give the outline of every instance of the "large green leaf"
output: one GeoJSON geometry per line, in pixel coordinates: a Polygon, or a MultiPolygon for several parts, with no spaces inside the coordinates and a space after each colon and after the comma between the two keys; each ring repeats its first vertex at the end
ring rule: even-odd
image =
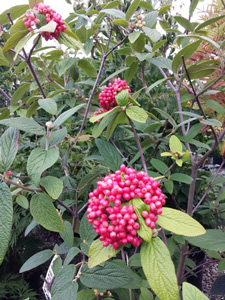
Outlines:
{"type": "Polygon", "coordinates": [[[147,27],[143,27],[143,31],[144,31],[147,37],[149,37],[152,42],[155,43],[159,41],[161,37],[161,33],[158,30],[149,28],[147,27]]]}
{"type": "Polygon", "coordinates": [[[1,137],[0,142],[0,166],[5,170],[9,170],[16,156],[18,150],[19,140],[19,131],[11,127],[7,129],[1,137]]]}
{"type": "Polygon", "coordinates": [[[3,52],[2,48],[0,48],[0,66],[8,66],[9,64],[9,62],[4,55],[3,52]]]}
{"type": "Polygon", "coordinates": [[[215,229],[208,229],[205,234],[197,237],[188,237],[186,238],[190,244],[194,245],[201,248],[213,251],[225,251],[225,232],[221,231],[223,230],[215,229]]]}
{"type": "Polygon", "coordinates": [[[130,6],[129,6],[127,11],[126,14],[126,20],[127,20],[129,21],[132,16],[136,11],[140,3],[140,0],[135,0],[133,1],[132,1],[130,6]]]}
{"type": "Polygon", "coordinates": [[[196,32],[207,26],[220,20],[225,17],[225,15],[221,15],[223,16],[218,16],[214,18],[210,18],[210,19],[197,26],[195,29],[196,32]]]}
{"type": "Polygon", "coordinates": [[[15,47],[19,42],[21,39],[27,35],[29,31],[26,29],[23,30],[18,32],[14,34],[8,39],[3,48],[3,51],[6,52],[10,50],[10,49],[15,47]]]}
{"type": "Polygon", "coordinates": [[[33,196],[30,203],[30,211],[37,224],[39,224],[48,230],[56,232],[64,232],[65,230],[64,225],[60,216],[58,212],[51,201],[51,199],[44,193],[38,193],[34,195],[33,196]]]}
{"type": "Polygon", "coordinates": [[[115,250],[112,245],[110,245],[106,247],[103,246],[103,242],[98,239],[91,244],[88,255],[89,255],[88,266],[89,268],[93,268],[101,263],[106,261],[117,254],[120,250],[115,250]]]}
{"type": "Polygon", "coordinates": [[[112,261],[108,262],[105,262],[104,266],[97,266],[91,269],[88,268],[87,264],[82,267],[80,279],[82,283],[83,284],[88,287],[92,288],[107,289],[112,289],[125,286],[125,285],[129,284],[132,279],[128,267],[127,270],[112,261]]]}
{"type": "Polygon", "coordinates": [[[123,163],[123,159],[122,158],[115,148],[108,142],[100,139],[96,139],[96,141],[95,141],[100,153],[103,158],[106,165],[108,167],[113,171],[115,171],[119,169],[121,164],[123,163]]]}
{"type": "Polygon", "coordinates": [[[77,296],[76,300],[96,300],[96,295],[95,295],[93,290],[80,290],[77,295],[77,296]]]}
{"type": "Polygon", "coordinates": [[[144,218],[142,216],[142,211],[147,210],[149,209],[147,205],[139,198],[136,198],[132,200],[132,203],[135,209],[135,213],[137,214],[138,218],[138,222],[140,226],[140,227],[137,231],[140,237],[144,240],[148,242],[151,240],[152,236],[152,232],[151,228],[146,225],[145,222],[144,218]]]}
{"type": "Polygon", "coordinates": [[[10,240],[12,226],[13,216],[13,205],[12,200],[11,193],[8,187],[5,183],[0,183],[0,246],[0,264],[1,264],[3,260],[8,247],[8,244],[10,240]]]}
{"type": "MultiPolygon", "coordinates": [[[[150,161],[154,168],[162,174],[163,174],[167,171],[168,167],[163,161],[158,159],[152,158],[151,161],[150,161]]],[[[170,174],[170,172],[167,173],[170,174]]]]}
{"type": "Polygon", "coordinates": [[[187,30],[189,31],[193,31],[194,29],[194,27],[192,23],[187,19],[181,16],[174,16],[174,19],[183,27],[187,30]]]}
{"type": "Polygon", "coordinates": [[[94,64],[92,64],[86,59],[80,59],[78,62],[79,69],[80,68],[89,76],[95,78],[97,76],[97,72],[93,65],[94,64]]]}
{"type": "Polygon", "coordinates": [[[182,292],[183,300],[209,300],[209,298],[204,295],[198,288],[189,283],[185,282],[184,281],[182,292]]]}
{"type": "Polygon", "coordinates": [[[145,123],[148,117],[148,116],[147,112],[143,109],[137,106],[130,106],[126,109],[126,113],[129,118],[140,123],[145,123]]]}
{"type": "Polygon", "coordinates": [[[169,143],[170,150],[176,152],[181,153],[183,149],[182,150],[182,145],[179,139],[174,135],[173,134],[170,138],[169,143]]]}
{"type": "Polygon", "coordinates": [[[53,255],[54,254],[52,250],[48,249],[41,251],[35,254],[28,259],[21,267],[19,272],[22,273],[30,270],[37,267],[42,264],[43,264],[50,259],[53,255]]]}
{"type": "Polygon", "coordinates": [[[74,257],[80,253],[80,249],[76,247],[71,247],[73,248],[70,248],[67,254],[63,264],[64,266],[70,263],[74,257]]]}
{"type": "Polygon", "coordinates": [[[52,148],[49,150],[45,150],[41,148],[40,148],[33,149],[28,158],[27,165],[27,169],[28,175],[33,181],[36,186],[40,185],[39,184],[40,178],[43,171],[47,169],[53,165],[57,160],[59,156],[59,152],[56,148],[52,148]]]}
{"type": "Polygon", "coordinates": [[[202,225],[194,219],[185,213],[182,212],[178,210],[165,207],[163,209],[163,213],[160,215],[158,215],[158,219],[156,223],[167,230],[177,234],[179,235],[192,236],[199,236],[205,234],[206,232],[202,225]]]}
{"type": "MultiPolygon", "coordinates": [[[[155,58],[151,58],[147,59],[149,62],[159,67],[169,69],[167,70],[172,70],[172,61],[170,59],[163,57],[153,57],[155,58]]],[[[168,78],[164,78],[159,80],[156,82],[160,83],[165,81],[169,79],[168,78]]]]}
{"type": "Polygon", "coordinates": [[[0,121],[0,124],[13,127],[28,133],[38,135],[43,135],[46,133],[45,128],[32,119],[23,117],[18,117],[16,118],[4,119],[0,121]]]}
{"type": "Polygon", "coordinates": [[[40,184],[44,187],[46,191],[53,199],[57,199],[59,197],[63,190],[63,182],[59,179],[56,177],[51,176],[47,176],[42,178],[41,179],[40,184]]]}
{"type": "Polygon", "coordinates": [[[11,100],[11,105],[17,105],[19,100],[21,100],[21,99],[25,93],[28,88],[29,88],[30,84],[31,83],[26,83],[22,85],[20,85],[20,86],[15,92],[12,97],[11,100]]]}
{"type": "Polygon", "coordinates": [[[173,173],[170,177],[170,179],[176,181],[181,182],[187,184],[191,184],[191,183],[193,180],[194,179],[190,176],[185,174],[179,173],[173,173]]]}
{"type": "Polygon", "coordinates": [[[174,73],[177,73],[182,64],[182,61],[181,56],[183,55],[185,60],[186,60],[191,57],[194,52],[195,52],[201,43],[201,41],[196,41],[185,47],[176,54],[173,60],[172,64],[172,68],[174,73]]]}
{"type": "Polygon", "coordinates": [[[60,233],[61,238],[63,239],[66,244],[70,247],[72,247],[74,243],[74,231],[70,222],[68,221],[64,221],[64,223],[65,231],[60,233]]]}
{"type": "MultiPolygon", "coordinates": [[[[58,144],[65,138],[67,134],[67,130],[65,126],[64,128],[63,128],[59,130],[53,131],[50,137],[49,142],[49,149],[54,147],[54,146],[58,144]]],[[[40,142],[40,146],[45,149],[46,145],[46,137],[43,137],[40,142]]]]}
{"type": "Polygon", "coordinates": [[[54,123],[54,127],[57,128],[61,125],[76,112],[80,109],[86,105],[83,103],[76,106],[77,107],[71,108],[72,109],[66,111],[59,116],[55,121],[54,123]]]}
{"type": "Polygon", "coordinates": [[[150,28],[154,28],[153,27],[156,23],[157,22],[158,12],[156,11],[152,11],[147,14],[146,15],[143,20],[145,22],[145,26],[150,28]]]}
{"type": "Polygon", "coordinates": [[[78,285],[76,281],[73,281],[75,275],[76,269],[75,265],[70,264],[72,265],[67,265],[62,268],[58,273],[53,283],[51,292],[52,294],[52,300],[75,300],[77,295],[78,285]]]}
{"type": "Polygon", "coordinates": [[[10,8],[6,10],[2,13],[1,12],[0,19],[0,24],[2,25],[8,23],[9,23],[9,19],[7,13],[10,13],[12,20],[14,20],[23,15],[29,8],[30,7],[26,4],[27,5],[17,5],[10,8]]]}
{"type": "Polygon", "coordinates": [[[126,106],[128,104],[129,100],[129,93],[127,89],[125,89],[121,91],[115,96],[117,104],[120,106],[126,106]]]}
{"type": "Polygon", "coordinates": [[[43,109],[48,113],[52,115],[55,115],[57,112],[57,105],[54,99],[50,98],[45,98],[47,99],[40,99],[39,98],[38,103],[42,109],[43,109]]]}
{"type": "Polygon", "coordinates": [[[157,237],[148,242],[143,242],[141,249],[141,257],[142,267],[149,284],[151,288],[158,297],[162,300],[179,300],[177,281],[175,270],[173,263],[170,257],[170,253],[164,243],[157,237]]]}
{"type": "Polygon", "coordinates": [[[101,10],[101,13],[106,13],[104,14],[112,15],[113,17],[122,19],[126,20],[126,16],[121,10],[113,9],[105,9],[101,10]]]}
{"type": "Polygon", "coordinates": [[[19,205],[25,209],[28,209],[29,207],[29,203],[26,197],[22,195],[20,195],[16,197],[16,201],[18,205],[19,205]]]}

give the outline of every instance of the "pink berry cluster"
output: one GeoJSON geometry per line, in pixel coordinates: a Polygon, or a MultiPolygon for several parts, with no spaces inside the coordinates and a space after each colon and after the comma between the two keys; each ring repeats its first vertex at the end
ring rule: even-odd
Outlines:
{"type": "Polygon", "coordinates": [[[157,215],[162,214],[162,207],[165,203],[165,196],[159,187],[159,182],[155,181],[144,172],[136,172],[136,170],[132,168],[128,168],[122,164],[119,171],[118,169],[115,173],[105,176],[103,180],[97,182],[97,187],[93,192],[89,193],[87,216],[89,223],[93,223],[93,228],[100,236],[99,240],[103,241],[103,246],[107,247],[110,243],[116,249],[118,249],[119,245],[128,243],[132,244],[136,247],[141,244],[142,240],[137,234],[137,231],[140,227],[136,213],[133,205],[126,205],[128,201],[137,198],[143,199],[146,204],[149,205],[149,211],[143,211],[142,215],[145,220],[146,225],[153,229],[155,228],[155,223],[157,220],[157,215]]]}
{"type": "Polygon", "coordinates": [[[144,27],[146,25],[145,21],[142,21],[142,16],[140,15],[138,15],[138,21],[136,22],[131,21],[130,24],[132,26],[136,26],[134,27],[140,28],[144,27]]]}
{"type": "Polygon", "coordinates": [[[28,31],[33,31],[35,27],[36,24],[40,24],[40,19],[37,18],[36,14],[41,14],[45,15],[45,20],[47,24],[51,21],[53,21],[57,23],[56,29],[53,33],[49,32],[41,32],[40,34],[44,37],[46,41],[51,40],[54,38],[58,39],[59,33],[65,31],[66,27],[63,20],[62,21],[62,16],[52,9],[51,9],[49,5],[46,5],[42,3],[37,3],[32,9],[38,13],[32,12],[34,11],[28,12],[30,11],[26,12],[25,17],[23,19],[25,26],[30,30],[28,31]]]}
{"type": "Polygon", "coordinates": [[[127,86],[127,84],[126,80],[121,80],[120,78],[116,78],[113,83],[109,83],[107,87],[105,87],[103,91],[99,94],[100,105],[104,110],[104,112],[111,110],[113,108],[118,105],[116,101],[115,97],[117,93],[124,89],[127,89],[130,94],[131,90],[129,86],[127,86]]]}

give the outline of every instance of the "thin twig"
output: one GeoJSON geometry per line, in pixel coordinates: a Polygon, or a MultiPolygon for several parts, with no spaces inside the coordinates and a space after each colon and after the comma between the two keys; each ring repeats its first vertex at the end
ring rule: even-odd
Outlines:
{"type": "Polygon", "coordinates": [[[9,101],[11,101],[11,99],[6,93],[3,89],[0,88],[0,93],[9,101]]]}
{"type": "Polygon", "coordinates": [[[222,168],[224,166],[225,160],[223,160],[222,164],[220,166],[217,170],[212,180],[204,194],[198,203],[192,211],[192,216],[194,213],[198,208],[204,200],[206,197],[211,188],[212,188],[213,184],[222,168]]]}
{"type": "Polygon", "coordinates": [[[5,183],[9,183],[15,186],[17,186],[17,187],[27,191],[34,192],[40,192],[44,191],[40,188],[36,189],[29,188],[13,181],[8,178],[8,177],[1,174],[0,173],[0,177],[4,180],[5,183]]]}
{"type": "Polygon", "coordinates": [[[222,3],[225,9],[225,4],[224,0],[221,0],[222,3]]]}
{"type": "MultiPolygon", "coordinates": [[[[163,177],[164,177],[170,172],[170,169],[171,171],[176,164],[176,159],[172,164],[165,172],[163,175],[163,177]]],[[[165,178],[163,178],[159,181],[161,183],[163,179],[165,178]]]]}
{"type": "Polygon", "coordinates": [[[65,203],[60,200],[58,198],[56,201],[63,207],[72,215],[74,216],[75,214],[73,210],[65,204],[63,204],[65,203]]]}
{"type": "Polygon", "coordinates": [[[127,116],[128,119],[131,126],[132,130],[134,134],[135,139],[138,147],[141,159],[143,168],[146,174],[148,174],[148,172],[145,160],[142,149],[138,135],[135,128],[134,124],[131,119],[127,116]]]}
{"type": "Polygon", "coordinates": [[[32,48],[31,49],[27,58],[27,60],[30,60],[31,58],[31,56],[35,48],[38,44],[40,40],[41,36],[40,34],[39,34],[37,39],[35,43],[34,43],[32,48]]]}
{"type": "Polygon", "coordinates": [[[117,151],[124,160],[128,163],[128,160],[127,159],[120,150],[117,146],[112,138],[110,138],[110,140],[112,144],[117,151]]]}

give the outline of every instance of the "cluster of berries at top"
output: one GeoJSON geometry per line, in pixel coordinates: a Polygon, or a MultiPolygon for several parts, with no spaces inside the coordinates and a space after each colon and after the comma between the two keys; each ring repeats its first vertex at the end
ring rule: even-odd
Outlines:
{"type": "Polygon", "coordinates": [[[146,25],[145,21],[142,21],[142,16],[140,15],[136,18],[138,18],[138,21],[137,22],[131,21],[130,24],[131,26],[135,26],[137,28],[141,28],[145,26],[146,25]]]}
{"type": "Polygon", "coordinates": [[[128,201],[138,198],[142,199],[146,205],[146,210],[142,211],[142,215],[145,220],[146,225],[153,229],[155,228],[155,223],[157,220],[157,215],[162,214],[162,207],[165,203],[165,196],[159,187],[159,182],[155,181],[144,172],[136,172],[136,170],[132,168],[128,168],[124,165],[121,165],[120,170],[118,170],[114,173],[106,176],[102,180],[97,182],[97,187],[93,192],[89,193],[87,216],[89,223],[93,223],[93,229],[100,235],[100,239],[105,247],[111,243],[115,250],[121,245],[129,243],[133,244],[136,247],[140,245],[142,241],[137,232],[140,227],[138,220],[138,217],[132,204],[128,205],[128,201]]]}
{"type": "MultiPolygon", "coordinates": [[[[39,18],[38,14],[42,14],[45,16],[45,20],[46,24],[52,21],[53,21],[57,24],[54,32],[41,32],[40,34],[44,37],[46,41],[50,40],[54,39],[52,38],[58,39],[59,33],[65,31],[66,27],[63,20],[62,21],[62,16],[52,9],[51,9],[49,5],[46,5],[42,3],[38,3],[33,7],[32,11],[27,11],[25,14],[25,18],[23,18],[23,19],[25,26],[30,30],[28,31],[32,31],[35,29],[36,25],[41,23],[41,21],[39,18]]],[[[41,25],[45,25],[45,24],[41,24],[41,25]]]]}

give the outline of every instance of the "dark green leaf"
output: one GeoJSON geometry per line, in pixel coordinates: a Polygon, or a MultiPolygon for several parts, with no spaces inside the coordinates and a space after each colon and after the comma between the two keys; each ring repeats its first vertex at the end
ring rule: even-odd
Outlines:
{"type": "Polygon", "coordinates": [[[75,256],[79,254],[80,253],[80,249],[76,247],[71,247],[73,248],[70,248],[64,261],[64,265],[63,263],[64,266],[69,264],[75,256]]]}
{"type": "Polygon", "coordinates": [[[93,65],[94,64],[92,64],[86,59],[80,59],[78,62],[78,64],[79,68],[80,68],[89,76],[93,78],[95,78],[97,76],[97,72],[93,65]]]}
{"type": "Polygon", "coordinates": [[[104,159],[104,161],[107,167],[108,167],[113,171],[119,170],[120,166],[123,162],[123,161],[120,155],[117,151],[109,142],[98,139],[95,140],[97,141],[95,141],[101,155],[104,159]]]}
{"type": "Polygon", "coordinates": [[[9,241],[10,241],[12,225],[13,217],[13,205],[12,200],[11,193],[8,187],[5,183],[0,183],[0,246],[1,244],[0,251],[0,264],[1,264],[3,260],[7,250],[9,241]]]}
{"type": "Polygon", "coordinates": [[[126,14],[126,20],[127,20],[129,21],[132,16],[136,11],[140,3],[140,0],[135,0],[131,2],[130,6],[129,6],[127,11],[126,14]]]}
{"type": "Polygon", "coordinates": [[[30,83],[25,83],[27,84],[20,85],[20,87],[16,90],[11,99],[11,105],[17,105],[19,100],[21,100],[23,96],[29,87],[30,85],[30,83]]]}
{"type": "Polygon", "coordinates": [[[51,197],[54,199],[57,199],[59,197],[63,190],[63,183],[59,178],[51,176],[48,176],[41,178],[40,184],[44,187],[46,191],[49,195],[51,197]]]}
{"type": "Polygon", "coordinates": [[[17,117],[17,118],[4,119],[0,121],[0,124],[13,127],[31,134],[42,135],[44,135],[46,132],[44,127],[40,125],[35,121],[33,119],[21,117],[17,117]]]}
{"type": "Polygon", "coordinates": [[[22,195],[18,195],[20,196],[17,196],[16,200],[17,204],[24,208],[24,209],[28,209],[29,205],[29,203],[26,197],[22,195]]]}
{"type": "Polygon", "coordinates": [[[51,200],[46,194],[42,193],[36,193],[32,198],[30,204],[30,211],[36,222],[48,230],[56,232],[61,232],[65,231],[65,229],[61,218],[58,212],[51,201],[51,200]]]}
{"type": "Polygon", "coordinates": [[[76,300],[96,300],[96,295],[95,295],[93,290],[80,290],[77,295],[77,296],[76,300]]]}
{"type": "Polygon", "coordinates": [[[138,65],[138,64],[139,63],[135,62],[133,63],[132,63],[130,67],[125,72],[124,77],[127,82],[127,84],[129,84],[135,76],[137,71],[138,65]]]}
{"type": "Polygon", "coordinates": [[[170,179],[176,181],[188,184],[190,184],[192,181],[193,180],[191,176],[185,174],[179,173],[173,173],[170,177],[170,179]]]}
{"type": "Polygon", "coordinates": [[[127,89],[125,89],[116,94],[115,98],[118,105],[121,106],[126,106],[128,104],[129,100],[129,93],[127,89]]]}
{"type": "Polygon", "coordinates": [[[194,27],[192,23],[187,19],[183,17],[179,16],[174,16],[174,19],[183,27],[187,30],[189,31],[193,31],[194,29],[194,27]]]}
{"type": "Polygon", "coordinates": [[[47,112],[52,115],[55,115],[57,112],[57,105],[54,99],[50,98],[45,98],[47,99],[42,99],[38,100],[38,103],[42,109],[43,109],[47,112]]]}
{"type": "Polygon", "coordinates": [[[75,62],[75,58],[66,58],[68,59],[63,59],[63,60],[59,62],[58,69],[59,76],[63,76],[61,75],[65,74],[65,72],[73,66],[75,62]]]}
{"type": "Polygon", "coordinates": [[[54,127],[57,128],[61,125],[76,112],[80,109],[86,105],[86,104],[83,103],[76,106],[77,107],[71,108],[72,109],[66,111],[59,116],[55,121],[54,123],[54,127]]]}
{"type": "Polygon", "coordinates": [[[89,223],[87,218],[87,214],[85,213],[81,220],[80,227],[80,237],[84,243],[88,243],[89,244],[94,240],[97,235],[97,234],[93,228],[93,225],[89,223]]]}
{"type": "Polygon", "coordinates": [[[11,166],[16,156],[18,150],[19,140],[19,131],[15,129],[10,127],[5,131],[1,137],[0,142],[0,156],[1,154],[0,162],[0,166],[6,171],[7,169],[8,171],[11,166]]]}
{"type": "Polygon", "coordinates": [[[60,235],[61,237],[64,241],[69,247],[72,247],[74,243],[74,233],[71,223],[68,221],[64,221],[65,232],[64,230],[64,232],[60,232],[60,235]]]}
{"type": "MultiPolygon", "coordinates": [[[[162,174],[163,174],[167,171],[168,167],[163,161],[158,159],[152,158],[150,161],[153,167],[162,174]]],[[[170,173],[169,171],[168,176],[170,173]]]]}
{"type": "Polygon", "coordinates": [[[167,40],[162,40],[160,41],[153,46],[152,50],[153,52],[159,49],[167,40]]]}
{"type": "Polygon", "coordinates": [[[10,50],[12,48],[14,48],[21,39],[28,34],[28,30],[26,29],[21,31],[20,31],[14,34],[8,39],[3,48],[3,51],[6,52],[10,50]]]}
{"type": "Polygon", "coordinates": [[[53,251],[49,249],[47,249],[42,251],[41,251],[35,254],[28,259],[21,267],[19,272],[22,273],[30,270],[37,267],[38,266],[44,263],[50,259],[53,255],[53,251]]]}
{"type": "MultiPolygon", "coordinates": [[[[149,62],[159,67],[165,68],[169,70],[172,70],[172,61],[170,59],[163,57],[155,57],[157,58],[152,58],[148,59],[149,62]]],[[[161,82],[162,82],[166,80],[165,78],[161,79],[160,78],[161,82]]],[[[159,83],[159,80],[158,81],[159,83]]]]}
{"type": "MultiPolygon", "coordinates": [[[[65,126],[64,128],[61,129],[56,131],[53,131],[49,140],[49,149],[54,147],[54,146],[58,144],[65,138],[67,134],[67,130],[65,126]]],[[[45,149],[46,145],[46,137],[43,137],[40,142],[41,147],[45,149]]]]}

